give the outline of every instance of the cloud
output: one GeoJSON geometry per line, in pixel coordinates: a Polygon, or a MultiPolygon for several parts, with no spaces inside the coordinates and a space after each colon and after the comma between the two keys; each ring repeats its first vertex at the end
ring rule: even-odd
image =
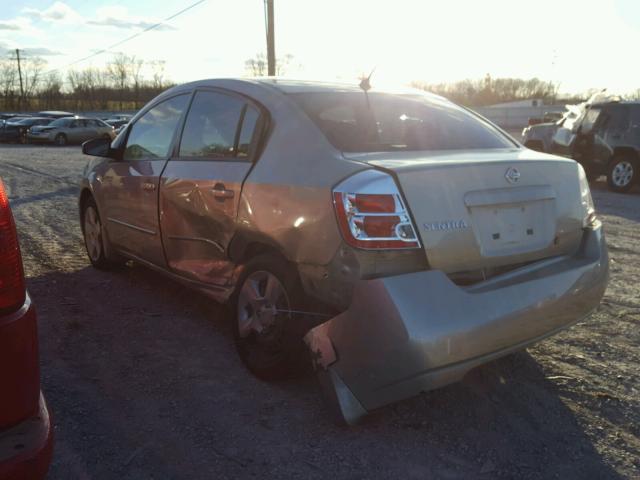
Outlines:
{"type": "Polygon", "coordinates": [[[20,30],[21,26],[14,20],[9,20],[11,21],[0,21],[0,30],[20,30]]]}
{"type": "Polygon", "coordinates": [[[20,50],[29,56],[57,56],[63,54],[61,52],[44,47],[28,47],[20,50]]]}
{"type": "MultiPolygon", "coordinates": [[[[110,17],[99,20],[95,20],[87,21],[87,24],[99,26],[108,26],[125,29],[137,28],[144,29],[148,28],[158,23],[159,22],[148,22],[143,20],[133,21],[129,21],[110,17]]],[[[162,24],[155,28],[157,31],[166,30],[174,30],[175,28],[166,24],[162,24]]]]}
{"type": "Polygon", "coordinates": [[[32,8],[25,8],[21,11],[32,19],[49,22],[64,23],[73,23],[71,24],[83,23],[83,18],[73,8],[62,2],[57,1],[47,8],[43,10],[32,8]]]}
{"type": "MultiPolygon", "coordinates": [[[[99,26],[105,26],[123,29],[145,29],[150,27],[159,23],[161,21],[151,18],[143,18],[131,16],[126,8],[121,6],[108,6],[100,8],[96,11],[96,20],[88,20],[87,24],[99,26]]],[[[174,30],[173,26],[162,24],[154,29],[161,31],[174,30]]]]}
{"type": "Polygon", "coordinates": [[[4,20],[0,21],[0,31],[4,30],[7,31],[24,31],[34,30],[29,19],[24,17],[19,17],[9,20],[4,20]]]}
{"type": "MultiPolygon", "coordinates": [[[[62,53],[58,51],[53,50],[46,47],[27,47],[25,48],[20,48],[21,56],[30,57],[37,56],[41,57],[61,55],[62,53]]],[[[18,48],[12,44],[0,41],[0,56],[4,56],[6,55],[15,53],[15,48],[18,48]]]]}

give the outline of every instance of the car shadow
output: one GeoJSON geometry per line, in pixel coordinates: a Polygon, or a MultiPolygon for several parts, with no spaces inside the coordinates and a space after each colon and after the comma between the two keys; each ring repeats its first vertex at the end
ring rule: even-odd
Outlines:
{"type": "Polygon", "coordinates": [[[640,186],[635,186],[627,193],[616,193],[609,190],[603,176],[601,180],[590,184],[592,194],[597,212],[607,215],[622,217],[636,222],[640,221],[640,196],[637,194],[640,193],[640,186]]]}
{"type": "Polygon", "coordinates": [[[360,425],[350,428],[335,426],[323,404],[313,375],[272,385],[255,379],[242,367],[234,350],[229,310],[140,266],[130,266],[115,272],[101,272],[88,267],[72,272],[51,272],[27,280],[39,315],[43,388],[55,418],[57,444],[50,478],[210,478],[212,472],[233,477],[248,475],[355,478],[388,477],[413,478],[618,478],[616,471],[604,460],[572,409],[565,404],[561,391],[529,353],[521,352],[473,370],[459,383],[374,411],[360,425]]]}

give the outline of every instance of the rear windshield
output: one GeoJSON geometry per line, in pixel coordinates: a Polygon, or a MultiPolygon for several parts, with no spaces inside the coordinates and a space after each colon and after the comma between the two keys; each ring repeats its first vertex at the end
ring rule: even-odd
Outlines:
{"type": "Polygon", "coordinates": [[[506,136],[464,109],[444,101],[433,100],[419,95],[398,95],[382,93],[344,92],[307,92],[290,95],[314,122],[337,149],[347,152],[376,152],[512,148],[516,146],[506,136]]]}

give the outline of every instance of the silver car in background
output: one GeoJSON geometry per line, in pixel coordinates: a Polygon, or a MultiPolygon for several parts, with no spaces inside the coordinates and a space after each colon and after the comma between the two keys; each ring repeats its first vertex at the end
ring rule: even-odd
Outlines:
{"type": "Polygon", "coordinates": [[[27,141],[30,143],[53,143],[60,146],[74,143],[78,144],[94,138],[102,138],[112,140],[115,136],[115,129],[100,119],[76,116],[56,119],[45,126],[35,126],[31,128],[27,134],[27,141]]]}
{"type": "Polygon", "coordinates": [[[328,401],[340,421],[353,423],[373,409],[461,379],[471,368],[525,347],[582,320],[598,306],[608,280],[608,257],[602,226],[595,213],[585,173],[575,161],[528,150],[482,118],[442,98],[416,91],[378,91],[356,86],[273,79],[199,81],[172,88],[145,106],[112,143],[99,139],[84,143],[83,152],[99,157],[88,165],[79,196],[80,219],[89,259],[96,268],[108,268],[130,259],[163,273],[233,307],[235,340],[241,359],[251,372],[263,379],[280,379],[302,370],[309,351],[328,401]]]}

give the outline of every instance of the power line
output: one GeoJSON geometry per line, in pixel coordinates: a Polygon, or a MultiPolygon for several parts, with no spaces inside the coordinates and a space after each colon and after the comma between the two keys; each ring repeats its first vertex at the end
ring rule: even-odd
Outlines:
{"type": "Polygon", "coordinates": [[[112,49],[140,36],[152,30],[177,17],[182,14],[207,1],[208,0],[198,0],[198,1],[175,13],[161,21],[142,30],[126,38],[104,48],[87,56],[70,63],[63,67],[53,69],[47,72],[47,74],[64,69],[85,61],[89,59],[107,52],[112,49]]]}

